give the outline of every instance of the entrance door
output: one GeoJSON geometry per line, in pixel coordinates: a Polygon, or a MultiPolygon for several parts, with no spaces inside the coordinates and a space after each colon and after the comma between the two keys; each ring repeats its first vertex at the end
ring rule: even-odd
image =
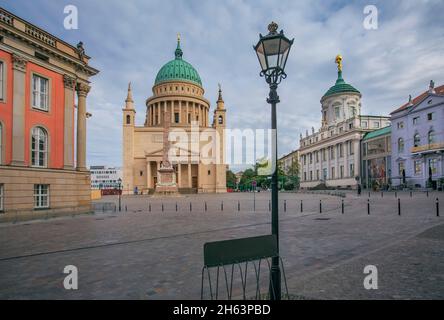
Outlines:
{"type": "Polygon", "coordinates": [[[192,188],[197,188],[198,186],[198,178],[197,176],[193,176],[192,179],[192,188]]]}

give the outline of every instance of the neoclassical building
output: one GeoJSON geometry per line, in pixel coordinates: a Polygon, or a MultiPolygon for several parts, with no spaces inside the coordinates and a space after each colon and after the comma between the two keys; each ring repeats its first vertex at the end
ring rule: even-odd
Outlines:
{"type": "Polygon", "coordinates": [[[338,187],[351,188],[356,187],[360,179],[360,141],[365,133],[390,125],[389,117],[381,116],[371,116],[361,115],[361,92],[345,81],[342,76],[342,58],[339,54],[335,61],[338,65],[338,76],[335,84],[321,97],[321,111],[322,117],[320,129],[316,131],[313,127],[310,134],[307,130],[305,136],[300,135],[300,146],[299,150],[301,167],[301,188],[310,188],[322,184],[332,187],[338,187]]]}
{"type": "Polygon", "coordinates": [[[99,72],[89,64],[90,57],[86,54],[81,42],[76,46],[71,45],[12,13],[0,8],[0,221],[17,220],[58,215],[91,212],[90,174],[86,166],[86,120],[91,114],[87,112],[87,96],[91,88],[89,79],[99,72]]]}
{"type": "Polygon", "coordinates": [[[210,103],[204,96],[205,91],[199,74],[193,66],[182,58],[183,52],[178,38],[175,58],[167,63],[159,70],[152,88],[152,96],[146,100],[146,112],[144,126],[135,126],[135,109],[130,85],[123,110],[123,182],[124,194],[143,193],[152,193],[156,188],[164,154],[164,142],[165,120],[169,120],[169,140],[176,153],[180,153],[180,157],[170,159],[175,173],[175,182],[180,193],[205,193],[226,192],[226,186],[225,143],[224,130],[226,126],[226,111],[220,87],[212,122],[210,118],[210,103]],[[186,134],[186,142],[183,138],[178,139],[176,133],[186,134]]]}

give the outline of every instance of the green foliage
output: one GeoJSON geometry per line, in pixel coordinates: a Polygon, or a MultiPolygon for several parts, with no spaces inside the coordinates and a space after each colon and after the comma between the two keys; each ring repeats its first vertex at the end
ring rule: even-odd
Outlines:
{"type": "Polygon", "coordinates": [[[230,170],[227,170],[226,175],[226,186],[229,188],[235,188],[236,186],[236,177],[234,173],[230,170]]]}

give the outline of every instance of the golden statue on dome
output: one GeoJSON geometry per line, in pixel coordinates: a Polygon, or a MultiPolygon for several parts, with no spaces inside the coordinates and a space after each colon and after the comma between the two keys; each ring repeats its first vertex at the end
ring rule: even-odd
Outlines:
{"type": "Polygon", "coordinates": [[[335,63],[338,64],[338,71],[342,71],[342,56],[339,54],[338,54],[335,59],[335,63]]]}

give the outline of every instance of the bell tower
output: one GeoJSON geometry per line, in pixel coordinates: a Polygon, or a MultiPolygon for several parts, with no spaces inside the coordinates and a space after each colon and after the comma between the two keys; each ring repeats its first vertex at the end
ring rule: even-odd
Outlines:
{"type": "Polygon", "coordinates": [[[134,186],[133,175],[134,144],[135,113],[134,102],[132,96],[131,83],[129,83],[128,88],[127,97],[125,101],[125,107],[122,109],[123,113],[123,117],[122,121],[123,125],[123,160],[122,164],[123,168],[123,180],[122,184],[123,190],[129,194],[133,193],[134,186]]]}
{"type": "Polygon", "coordinates": [[[222,95],[221,85],[219,83],[219,87],[218,98],[216,108],[214,112],[213,123],[213,127],[216,131],[217,141],[217,148],[218,150],[216,162],[216,192],[219,193],[226,192],[226,174],[225,151],[225,139],[226,117],[226,110],[224,105],[224,101],[222,95]]]}

